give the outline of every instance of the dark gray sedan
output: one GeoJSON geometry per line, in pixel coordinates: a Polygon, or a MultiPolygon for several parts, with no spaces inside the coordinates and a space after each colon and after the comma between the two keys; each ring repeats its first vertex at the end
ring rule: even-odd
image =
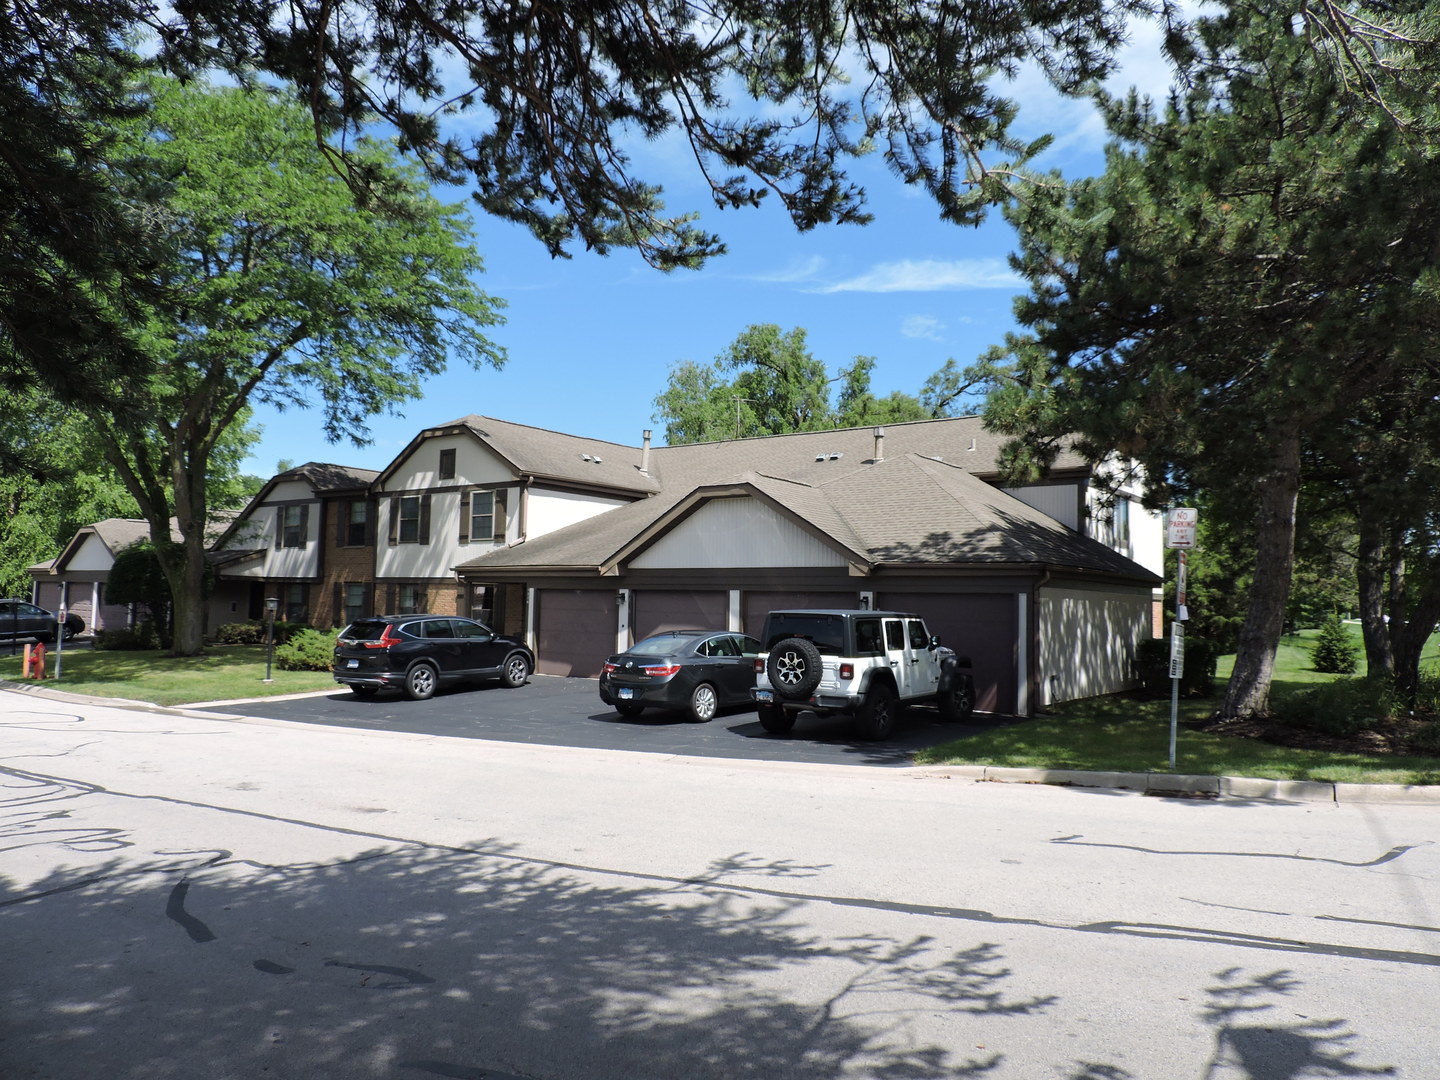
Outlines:
{"type": "Polygon", "coordinates": [[[679,630],[660,633],[640,641],[623,653],[607,658],[599,678],[599,694],[603,702],[624,716],[637,716],[646,707],[684,711],[696,722],[709,722],[721,709],[736,705],[751,705],[750,691],[754,684],[754,662],[759,650],[758,640],[737,632],[713,630],[679,630]]]}
{"type": "MultiPolygon", "coordinates": [[[[55,640],[58,621],[58,615],[21,599],[0,599],[0,639],[14,639],[31,638],[41,642],[51,642],[55,640]]],[[[77,615],[67,614],[64,627],[64,641],[70,641],[84,629],[85,622],[77,615]]]]}

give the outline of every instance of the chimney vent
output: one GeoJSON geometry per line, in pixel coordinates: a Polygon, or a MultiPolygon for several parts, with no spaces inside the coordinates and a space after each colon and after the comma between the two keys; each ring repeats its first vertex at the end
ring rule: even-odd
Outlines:
{"type": "Polygon", "coordinates": [[[877,463],[884,460],[883,448],[884,444],[885,431],[883,426],[876,426],[873,431],[874,437],[874,446],[873,461],[877,463]]]}

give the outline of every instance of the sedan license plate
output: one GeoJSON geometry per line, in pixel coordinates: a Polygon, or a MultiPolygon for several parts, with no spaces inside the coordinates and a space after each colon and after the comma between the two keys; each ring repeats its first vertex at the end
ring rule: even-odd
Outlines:
{"type": "Polygon", "coordinates": [[[634,690],[631,688],[620,688],[618,691],[618,697],[623,700],[628,700],[634,698],[634,690]]]}
{"type": "Polygon", "coordinates": [[[768,703],[773,701],[773,695],[772,691],[766,690],[756,690],[755,695],[756,701],[768,703]]]}
{"type": "Polygon", "coordinates": [[[358,668],[359,664],[358,659],[348,659],[346,665],[347,668],[358,668]]]}

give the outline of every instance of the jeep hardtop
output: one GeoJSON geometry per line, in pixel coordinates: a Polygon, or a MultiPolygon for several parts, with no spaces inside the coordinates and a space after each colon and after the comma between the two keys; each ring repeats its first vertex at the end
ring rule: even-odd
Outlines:
{"type": "Polygon", "coordinates": [[[860,609],[775,610],[768,614],[760,637],[762,649],[755,662],[756,683],[753,693],[762,727],[773,734],[788,733],[800,711],[853,716],[858,734],[867,739],[883,739],[892,733],[902,707],[914,704],[935,705],[945,720],[964,720],[972,714],[975,700],[969,657],[960,657],[929,633],[922,618],[914,613],[860,609]]]}

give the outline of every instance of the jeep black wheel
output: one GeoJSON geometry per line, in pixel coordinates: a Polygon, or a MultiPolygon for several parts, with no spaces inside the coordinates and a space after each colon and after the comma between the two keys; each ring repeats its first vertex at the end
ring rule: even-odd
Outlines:
{"type": "Polygon", "coordinates": [[[813,643],[803,638],[792,637],[783,639],[775,644],[770,651],[766,664],[766,672],[773,690],[788,700],[803,700],[809,697],[819,684],[822,672],[822,663],[819,651],[813,643]]]}
{"type": "Polygon", "coordinates": [[[949,690],[940,692],[937,702],[941,719],[947,722],[962,722],[968,720],[973,714],[975,703],[973,685],[968,675],[949,690]]]}
{"type": "Polygon", "coordinates": [[[880,740],[888,737],[894,731],[899,711],[899,703],[895,690],[888,685],[882,684],[871,687],[855,716],[856,729],[861,737],[870,740],[880,740]]]}
{"type": "Polygon", "coordinates": [[[762,728],[770,734],[781,735],[788,733],[794,725],[795,719],[795,714],[775,705],[763,705],[757,705],[757,711],[762,728]]]}

